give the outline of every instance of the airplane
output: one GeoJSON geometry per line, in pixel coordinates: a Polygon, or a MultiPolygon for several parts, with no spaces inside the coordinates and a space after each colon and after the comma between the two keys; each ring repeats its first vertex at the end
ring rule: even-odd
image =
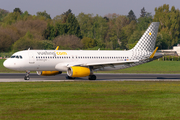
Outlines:
{"type": "Polygon", "coordinates": [[[101,49],[95,50],[58,50],[58,46],[55,50],[29,50],[31,49],[21,51],[14,53],[11,57],[4,61],[3,65],[7,68],[14,70],[22,71],[26,71],[26,76],[25,74],[24,80],[29,80],[30,71],[37,71],[37,74],[40,75],[48,76],[60,74],[65,71],[67,74],[66,78],[69,79],[74,79],[77,77],[88,77],[89,80],[96,80],[96,77],[93,72],[98,70],[102,71],[109,70],[115,70],[127,68],[135,66],[146,63],[159,58],[163,56],[162,54],[158,53],[156,53],[157,49],[157,48],[154,50],[157,34],[159,26],[159,22],[152,22],[148,28],[135,46],[135,47],[129,50],[99,50],[101,49]]]}

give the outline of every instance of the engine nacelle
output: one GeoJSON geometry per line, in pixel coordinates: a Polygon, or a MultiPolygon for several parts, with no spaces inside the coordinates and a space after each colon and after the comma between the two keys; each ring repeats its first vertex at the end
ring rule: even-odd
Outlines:
{"type": "Polygon", "coordinates": [[[43,76],[51,76],[63,73],[60,71],[37,71],[37,74],[43,76]]]}
{"type": "Polygon", "coordinates": [[[91,74],[91,70],[89,68],[85,67],[75,66],[71,66],[73,67],[69,67],[67,71],[67,75],[71,77],[85,77],[90,75],[91,74]]]}

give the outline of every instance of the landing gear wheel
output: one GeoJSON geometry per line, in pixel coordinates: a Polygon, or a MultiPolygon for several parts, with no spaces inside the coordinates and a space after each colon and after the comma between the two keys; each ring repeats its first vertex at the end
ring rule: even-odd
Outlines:
{"type": "Polygon", "coordinates": [[[87,78],[90,80],[96,80],[96,76],[95,75],[91,75],[87,78]]]}
{"type": "Polygon", "coordinates": [[[31,78],[29,76],[25,76],[24,79],[25,80],[29,80],[31,78]]]}
{"type": "Polygon", "coordinates": [[[75,77],[66,76],[66,79],[75,79],[75,77]]]}
{"type": "Polygon", "coordinates": [[[30,80],[29,73],[30,75],[30,71],[26,71],[26,77],[25,75],[24,80],[30,80]]]}

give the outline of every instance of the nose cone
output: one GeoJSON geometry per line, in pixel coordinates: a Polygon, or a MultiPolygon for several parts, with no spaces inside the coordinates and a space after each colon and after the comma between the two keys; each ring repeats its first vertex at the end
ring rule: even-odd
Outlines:
{"type": "Polygon", "coordinates": [[[6,60],[3,62],[3,66],[7,68],[9,68],[9,65],[8,60],[6,60]]]}

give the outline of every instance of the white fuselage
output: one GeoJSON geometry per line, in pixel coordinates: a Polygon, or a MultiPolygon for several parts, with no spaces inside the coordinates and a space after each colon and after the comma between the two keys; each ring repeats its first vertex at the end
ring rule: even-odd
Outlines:
{"type": "MultiPolygon", "coordinates": [[[[4,66],[5,66],[10,69],[24,71],[28,70],[29,71],[56,71],[54,70],[63,71],[67,71],[67,67],[77,65],[95,64],[97,63],[98,64],[108,62],[112,62],[110,63],[121,61],[131,61],[132,59],[132,51],[116,51],[110,50],[112,51],[102,50],[24,50],[26,51],[21,51],[14,54],[11,56],[22,56],[22,58],[9,58],[9,59],[5,61],[4,66]]],[[[118,64],[115,68],[115,66],[102,67],[104,68],[100,70],[109,70],[120,69],[118,64]]]]}

